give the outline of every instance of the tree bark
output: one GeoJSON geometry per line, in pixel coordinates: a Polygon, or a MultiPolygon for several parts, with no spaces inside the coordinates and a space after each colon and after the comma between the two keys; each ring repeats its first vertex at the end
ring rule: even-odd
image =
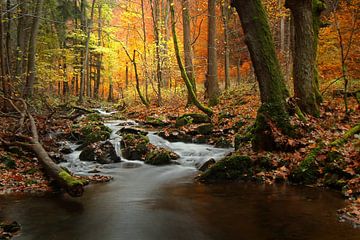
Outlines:
{"type": "Polygon", "coordinates": [[[31,32],[29,45],[28,62],[27,77],[24,90],[22,95],[26,98],[32,97],[34,89],[33,90],[36,76],[36,56],[37,38],[40,22],[41,12],[42,10],[43,0],[37,0],[36,3],[35,14],[34,14],[31,32]]]}
{"type": "Polygon", "coordinates": [[[294,91],[297,102],[301,110],[306,113],[315,116],[319,116],[319,107],[316,95],[315,71],[316,59],[315,46],[315,37],[313,25],[313,0],[305,0],[301,1],[293,0],[286,0],[286,6],[290,9],[294,19],[295,37],[295,43],[293,65],[294,91]]]}
{"type": "MultiPolygon", "coordinates": [[[[99,92],[101,77],[102,58],[102,54],[100,53],[97,54],[96,67],[96,80],[94,86],[94,98],[97,99],[99,98],[99,92]]],[[[102,6],[100,3],[98,6],[98,47],[101,47],[102,43],[102,6]]]]}
{"type": "Polygon", "coordinates": [[[229,32],[228,25],[231,7],[230,9],[229,6],[227,1],[226,0],[222,6],[222,17],[223,21],[224,37],[224,56],[225,84],[225,88],[226,90],[230,89],[231,84],[230,81],[230,58],[229,39],[229,32]]]}
{"type": "Polygon", "coordinates": [[[25,38],[26,32],[26,25],[27,19],[25,15],[26,15],[27,11],[27,0],[18,0],[18,4],[20,4],[20,12],[18,16],[17,37],[16,61],[15,72],[15,76],[21,83],[24,76],[26,69],[24,69],[24,57],[26,54],[26,36],[25,38]]]}
{"type": "Polygon", "coordinates": [[[238,12],[245,36],[245,41],[248,48],[260,89],[261,105],[258,112],[254,129],[254,138],[252,142],[254,150],[275,150],[279,148],[276,143],[274,133],[279,130],[284,134],[291,134],[292,131],[287,110],[286,98],[288,94],[278,59],[277,59],[274,45],[266,13],[260,0],[233,0],[232,4],[238,12]]]}
{"type": "Polygon", "coordinates": [[[205,96],[209,101],[209,105],[212,106],[216,105],[218,103],[218,99],[220,92],[218,81],[217,64],[216,41],[216,0],[208,0],[208,55],[207,72],[205,84],[205,96]]]}
{"type": "MultiPolygon", "coordinates": [[[[193,54],[191,42],[191,32],[190,19],[190,15],[189,0],[182,0],[182,7],[183,29],[183,37],[185,66],[186,72],[192,86],[192,88],[196,96],[196,86],[194,69],[193,62],[193,54]]],[[[190,93],[188,93],[188,98],[187,105],[189,105],[193,103],[192,98],[190,93]]]]}

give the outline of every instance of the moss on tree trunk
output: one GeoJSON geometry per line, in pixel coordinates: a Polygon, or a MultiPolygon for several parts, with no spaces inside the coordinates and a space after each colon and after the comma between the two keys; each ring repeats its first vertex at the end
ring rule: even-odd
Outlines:
{"type": "Polygon", "coordinates": [[[272,150],[276,149],[276,145],[272,130],[274,130],[273,125],[284,134],[291,134],[291,127],[288,116],[286,99],[289,95],[285,84],[278,59],[277,59],[274,45],[266,13],[260,0],[255,0],[251,1],[245,0],[233,0],[232,4],[236,9],[239,15],[245,35],[245,40],[249,50],[259,85],[262,105],[259,109],[254,130],[255,135],[253,141],[253,147],[257,150],[272,150]]]}

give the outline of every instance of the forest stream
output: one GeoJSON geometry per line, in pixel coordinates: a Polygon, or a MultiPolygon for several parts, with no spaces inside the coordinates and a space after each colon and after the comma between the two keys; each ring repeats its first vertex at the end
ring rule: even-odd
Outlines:
{"type": "MultiPolygon", "coordinates": [[[[346,223],[339,222],[335,211],[346,204],[339,193],[301,186],[279,185],[268,185],[252,183],[227,183],[206,185],[194,182],[194,177],[198,174],[195,165],[212,158],[219,159],[229,153],[232,149],[215,148],[209,145],[193,144],[176,142],[171,143],[150,132],[149,139],[155,145],[169,148],[180,155],[179,164],[158,167],[147,165],[140,161],[128,161],[122,157],[122,162],[113,164],[103,165],[82,162],[78,159],[79,151],[67,155],[67,162],[62,164],[77,174],[87,174],[91,170],[99,170],[101,174],[110,175],[115,179],[109,183],[90,185],[81,198],[73,199],[66,195],[52,194],[38,196],[30,195],[18,195],[0,196],[1,215],[11,219],[16,219],[22,226],[21,234],[14,238],[20,240],[73,240],[77,239],[96,240],[102,239],[107,240],[159,240],[238,239],[303,239],[359,239],[360,235],[359,230],[346,223]]],[[[119,153],[121,136],[117,135],[119,120],[106,123],[113,131],[110,138],[119,153]]]]}

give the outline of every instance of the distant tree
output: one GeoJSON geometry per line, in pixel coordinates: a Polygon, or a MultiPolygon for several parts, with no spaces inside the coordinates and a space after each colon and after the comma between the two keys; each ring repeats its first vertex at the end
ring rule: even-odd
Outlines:
{"type": "Polygon", "coordinates": [[[217,64],[216,41],[216,0],[208,0],[208,53],[207,72],[205,84],[205,96],[209,101],[209,105],[212,106],[216,105],[218,102],[218,98],[220,94],[218,79],[217,64]]]}
{"type": "MultiPolygon", "coordinates": [[[[196,96],[196,88],[195,75],[193,61],[193,54],[191,42],[191,34],[190,17],[189,0],[182,0],[182,6],[183,28],[183,38],[184,52],[185,66],[186,72],[192,86],[193,90],[196,96]]],[[[193,103],[192,98],[190,93],[188,93],[188,105],[193,103]]]]}
{"type": "Polygon", "coordinates": [[[24,98],[32,97],[34,89],[34,85],[36,76],[36,56],[37,38],[40,22],[43,0],[36,0],[35,5],[35,10],[33,18],[31,30],[30,35],[30,40],[29,44],[28,57],[27,76],[25,85],[23,93],[24,98]]]}

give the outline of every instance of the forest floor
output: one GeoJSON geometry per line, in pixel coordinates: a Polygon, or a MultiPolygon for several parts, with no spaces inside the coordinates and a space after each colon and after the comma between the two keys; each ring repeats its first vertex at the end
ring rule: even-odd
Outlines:
{"type": "MultiPolygon", "coordinates": [[[[287,146],[294,147],[290,150],[275,152],[254,152],[251,147],[251,143],[242,144],[237,151],[254,159],[265,156],[272,160],[273,166],[271,170],[258,172],[255,178],[267,184],[273,184],[279,181],[287,181],[292,169],[296,166],[315,148],[320,139],[327,146],[332,142],[342,137],[344,133],[360,122],[360,115],[359,106],[355,99],[349,98],[350,116],[345,120],[344,105],[342,97],[326,97],[321,107],[321,114],[319,118],[307,117],[307,122],[302,122],[296,117],[292,117],[291,121],[300,137],[295,139],[279,137],[279,141],[285,141],[287,146]],[[278,165],[279,160],[287,164],[278,165]]],[[[53,191],[52,183],[45,176],[36,158],[32,153],[17,147],[9,149],[0,146],[0,194],[19,193],[37,193],[53,191]]],[[[317,162],[326,161],[326,152],[333,151],[339,153],[343,160],[337,167],[348,176],[346,180],[346,187],[340,188],[335,184],[334,188],[342,192],[349,202],[348,207],[338,211],[341,218],[356,224],[360,225],[360,136],[356,135],[341,147],[324,147],[317,157],[317,162]]],[[[259,101],[257,94],[250,94],[242,95],[235,91],[224,93],[221,97],[220,102],[214,109],[215,114],[213,119],[214,131],[223,132],[232,142],[236,134],[252,126],[256,117],[259,101]],[[241,130],[234,130],[234,126],[241,123],[241,130]]],[[[185,107],[185,97],[174,94],[164,99],[163,106],[151,105],[148,109],[136,101],[121,112],[122,117],[144,122],[148,121],[149,117],[161,119],[165,122],[171,123],[170,127],[161,127],[162,131],[171,131],[175,118],[187,113],[200,112],[194,107],[185,107]]],[[[36,116],[40,134],[54,130],[68,131],[71,125],[71,121],[62,119],[47,120],[42,116],[36,116]]],[[[0,138],[8,135],[14,127],[14,118],[0,117],[0,138]]],[[[52,139],[44,138],[42,140],[48,151],[56,151],[56,145],[52,139]]],[[[321,187],[326,186],[324,178],[319,178],[317,182],[311,185],[321,187]]],[[[186,125],[180,128],[186,132],[190,127],[186,125]]],[[[320,167],[318,171],[323,172],[325,167],[320,167]]],[[[2,230],[0,225],[0,236],[2,230]]]]}

